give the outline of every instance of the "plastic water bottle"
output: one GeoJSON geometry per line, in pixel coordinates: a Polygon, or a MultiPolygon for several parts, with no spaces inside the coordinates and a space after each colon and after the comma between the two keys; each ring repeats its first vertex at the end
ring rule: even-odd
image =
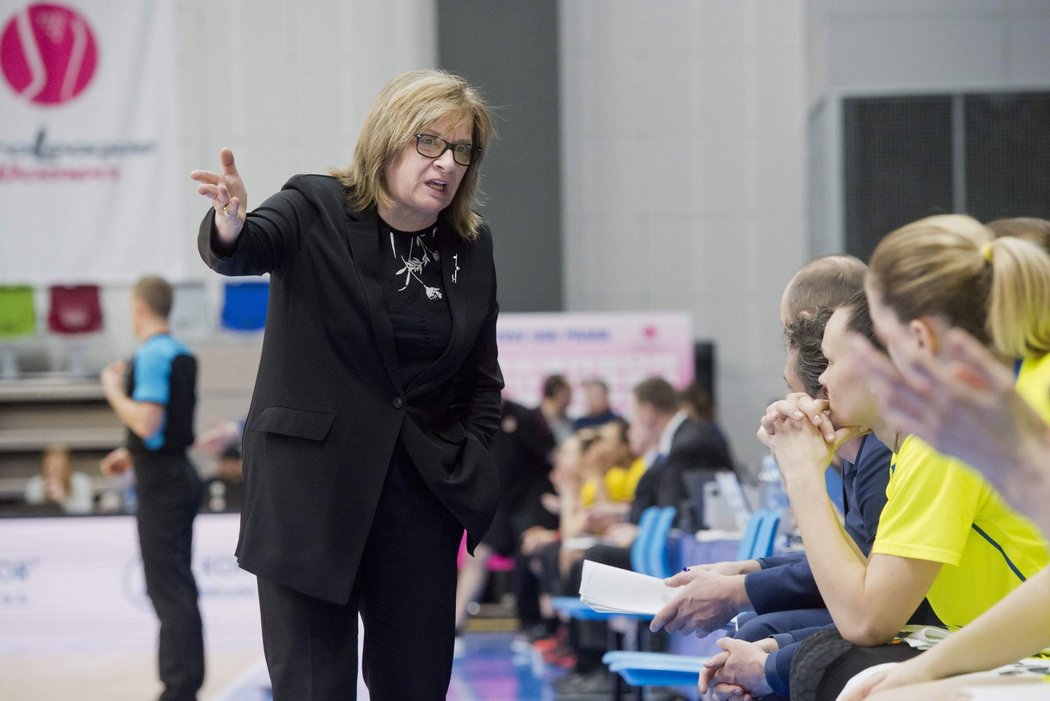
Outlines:
{"type": "Polygon", "coordinates": [[[767,454],[762,458],[759,476],[762,505],[764,509],[780,513],[780,523],[777,534],[784,534],[790,531],[790,505],[779,467],[771,454],[767,454]]]}

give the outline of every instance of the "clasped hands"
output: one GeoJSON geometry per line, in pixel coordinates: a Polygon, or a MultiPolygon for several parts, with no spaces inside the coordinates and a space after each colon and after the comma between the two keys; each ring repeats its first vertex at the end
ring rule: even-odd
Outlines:
{"type": "Polygon", "coordinates": [[[866,432],[866,428],[853,426],[837,428],[830,419],[830,405],[827,399],[815,399],[804,393],[792,393],[768,406],[757,431],[757,438],[770,449],[787,483],[806,475],[821,477],[840,446],[866,432]]]}
{"type": "Polygon", "coordinates": [[[747,701],[773,693],[765,677],[765,665],[768,655],[779,648],[773,637],[756,642],[750,642],[727,637],[719,639],[716,644],[723,650],[706,661],[698,679],[698,689],[703,694],[710,692],[710,701],[725,701],[731,699],[747,701]]]}

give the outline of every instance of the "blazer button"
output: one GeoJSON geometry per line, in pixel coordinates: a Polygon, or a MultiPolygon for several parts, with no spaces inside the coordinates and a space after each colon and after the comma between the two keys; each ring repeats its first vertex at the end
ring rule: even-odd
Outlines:
{"type": "Polygon", "coordinates": [[[404,405],[404,400],[400,397],[395,397],[392,401],[392,406],[396,409],[401,409],[404,405]]]}

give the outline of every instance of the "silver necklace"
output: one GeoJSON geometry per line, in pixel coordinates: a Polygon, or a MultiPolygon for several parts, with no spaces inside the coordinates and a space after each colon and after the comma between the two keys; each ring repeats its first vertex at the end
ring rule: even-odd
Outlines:
{"type": "MultiPolygon", "coordinates": [[[[440,260],[439,253],[427,245],[422,235],[414,234],[409,236],[409,250],[407,256],[398,255],[394,232],[391,228],[389,235],[392,254],[395,260],[399,260],[403,264],[402,268],[395,272],[395,276],[405,275],[404,285],[397,291],[402,292],[410,286],[414,279],[424,287],[428,299],[439,300],[443,298],[443,293],[439,288],[426,285],[420,276],[426,266],[440,260]]],[[[437,235],[438,228],[435,226],[430,233],[431,239],[437,235]]]]}

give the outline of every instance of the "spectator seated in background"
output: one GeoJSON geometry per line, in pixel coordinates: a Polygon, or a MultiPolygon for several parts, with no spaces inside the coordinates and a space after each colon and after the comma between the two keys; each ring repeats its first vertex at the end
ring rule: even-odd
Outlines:
{"type": "Polygon", "coordinates": [[[193,443],[194,451],[216,458],[216,474],[205,481],[202,500],[202,509],[213,512],[240,512],[243,495],[243,471],[241,448],[245,419],[237,421],[218,421],[210,428],[199,435],[193,443]]]}
{"type": "Polygon", "coordinates": [[[584,393],[585,409],[584,415],[575,419],[573,423],[573,429],[577,431],[586,428],[594,428],[623,418],[613,411],[610,404],[608,385],[602,380],[594,378],[586,381],[581,384],[584,393]]]}
{"type": "Polygon", "coordinates": [[[556,493],[542,495],[549,510],[558,514],[559,522],[557,528],[546,528],[540,525],[529,528],[522,535],[521,552],[530,562],[530,569],[538,577],[543,611],[547,618],[554,616],[549,604],[551,596],[570,593],[561,583],[570,565],[582,555],[581,545],[593,544],[613,525],[624,521],[630,508],[630,501],[642,470],[635,466],[626,437],[626,424],[620,421],[596,429],[584,429],[569,437],[557,450],[551,477],[556,493]]]}
{"type": "MultiPolygon", "coordinates": [[[[720,441],[725,451],[726,455],[731,456],[728,440],[716,420],[713,402],[710,395],[699,383],[694,381],[684,388],[679,394],[680,404],[691,420],[706,428],[714,434],[715,440],[720,441]]],[[[742,477],[741,482],[745,483],[750,481],[749,477],[738,472],[738,476],[742,477]]],[[[734,467],[735,463],[731,463],[727,468],[734,467]]]]}
{"type": "Polygon", "coordinates": [[[573,433],[572,421],[568,417],[568,409],[572,401],[573,390],[570,384],[563,374],[553,374],[544,379],[539,410],[545,420],[547,428],[553,436],[556,444],[559,445],[573,433]]]}
{"type": "MultiPolygon", "coordinates": [[[[524,531],[534,528],[552,530],[557,527],[558,517],[542,508],[541,497],[553,487],[550,480],[551,460],[555,442],[539,410],[526,407],[503,396],[501,402],[500,428],[494,436],[490,451],[500,477],[500,501],[491,526],[476,548],[473,557],[461,556],[457,582],[456,605],[456,630],[458,635],[465,626],[469,609],[482,593],[489,576],[489,562],[494,555],[505,557],[515,556],[519,549],[524,531]]],[[[513,585],[522,631],[541,626],[544,632],[536,631],[537,636],[546,632],[539,609],[538,586],[516,559],[513,585]]]]}
{"type": "Polygon", "coordinates": [[[93,509],[93,492],[90,477],[72,470],[72,457],[69,449],[63,446],[51,446],[43,452],[40,474],[34,476],[28,481],[25,492],[25,502],[36,505],[51,504],[59,505],[66,514],[90,514],[93,509]]]}
{"type": "Polygon", "coordinates": [[[562,579],[566,576],[571,565],[583,555],[582,547],[598,542],[611,527],[626,520],[637,485],[645,469],[645,461],[637,462],[632,454],[627,435],[628,424],[621,419],[592,429],[583,429],[577,433],[584,448],[576,464],[566,473],[556,473],[559,481],[560,513],[559,533],[561,542],[559,568],[562,579]]]}
{"type": "MultiPolygon", "coordinates": [[[[574,562],[568,576],[562,584],[563,592],[579,592],[583,562],[589,560],[630,570],[630,546],[637,535],[640,516],[649,506],[675,506],[681,512],[687,510],[689,499],[684,476],[696,472],[710,472],[731,468],[733,463],[723,436],[711,423],[699,424],[690,417],[674,387],[664,379],[655,377],[639,382],[633,389],[634,402],[629,427],[629,441],[634,454],[643,455],[648,466],[638,482],[627,519],[609,526],[603,533],[602,542],[587,549],[583,557],[574,562]]],[[[573,622],[569,642],[575,656],[575,670],[559,688],[560,692],[603,690],[605,670],[600,661],[608,645],[605,624],[598,622],[573,622]]]]}

